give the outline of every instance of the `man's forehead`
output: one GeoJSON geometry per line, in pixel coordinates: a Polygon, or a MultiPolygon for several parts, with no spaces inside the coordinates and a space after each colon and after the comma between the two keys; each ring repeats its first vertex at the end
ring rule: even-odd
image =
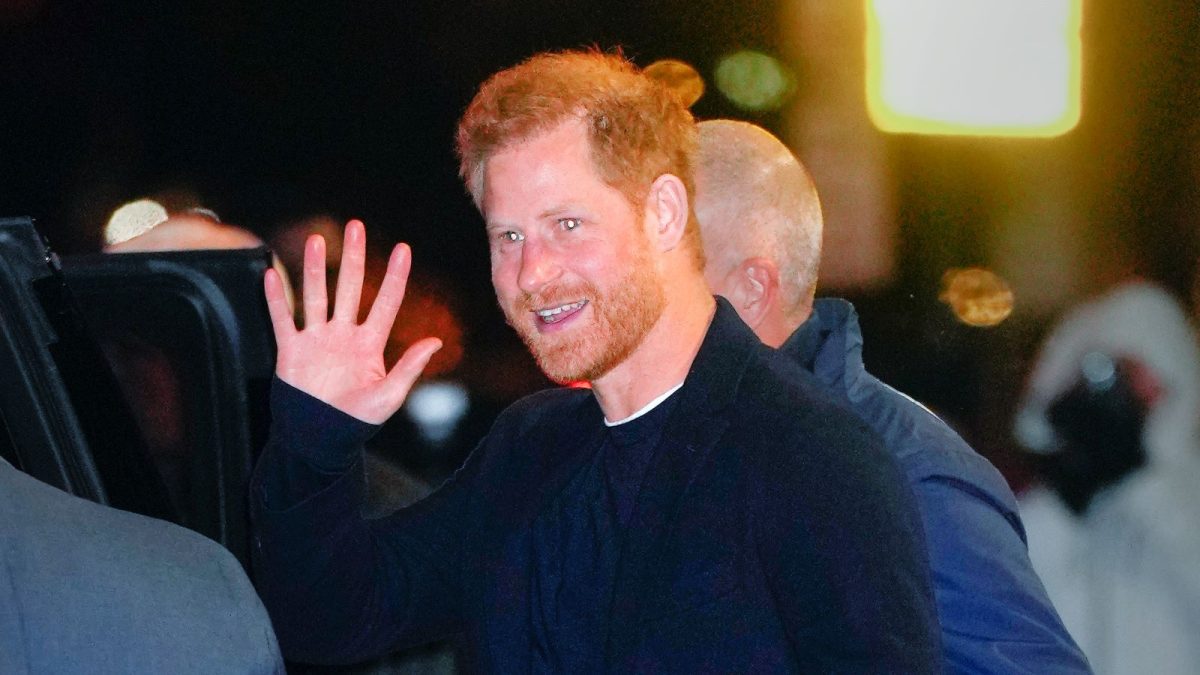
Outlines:
{"type": "Polygon", "coordinates": [[[569,115],[548,123],[533,126],[525,132],[498,146],[490,155],[484,164],[485,170],[488,164],[495,158],[521,151],[530,147],[550,142],[575,143],[581,140],[587,142],[590,146],[590,137],[586,120],[581,113],[569,115]]]}
{"type": "Polygon", "coordinates": [[[486,217],[488,204],[495,199],[496,177],[503,176],[503,189],[517,189],[526,188],[535,183],[554,185],[556,178],[573,169],[568,165],[573,158],[581,161],[574,165],[596,180],[602,180],[592,160],[590,144],[585,127],[576,120],[564,122],[550,129],[508,144],[490,155],[481,166],[483,194],[483,205],[486,217]]]}

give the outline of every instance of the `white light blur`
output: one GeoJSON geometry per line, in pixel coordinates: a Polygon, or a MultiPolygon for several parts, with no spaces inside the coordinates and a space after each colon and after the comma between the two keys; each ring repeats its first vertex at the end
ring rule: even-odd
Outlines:
{"type": "Polygon", "coordinates": [[[950,134],[1054,136],[1074,128],[1080,116],[1081,0],[867,0],[867,94],[872,120],[884,131],[950,134]]]}
{"type": "Polygon", "coordinates": [[[447,440],[470,407],[467,389],[461,383],[446,381],[436,381],[418,384],[411,390],[405,404],[405,410],[426,440],[436,443],[447,440]]]}

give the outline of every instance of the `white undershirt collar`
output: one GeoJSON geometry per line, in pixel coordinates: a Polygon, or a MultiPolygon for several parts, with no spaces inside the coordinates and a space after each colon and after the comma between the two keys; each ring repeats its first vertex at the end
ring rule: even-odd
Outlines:
{"type": "Polygon", "coordinates": [[[652,400],[640,409],[627,417],[617,421],[611,422],[605,417],[603,421],[606,427],[614,427],[634,420],[644,415],[652,410],[681,388],[684,383],[682,381],[652,400]]]}

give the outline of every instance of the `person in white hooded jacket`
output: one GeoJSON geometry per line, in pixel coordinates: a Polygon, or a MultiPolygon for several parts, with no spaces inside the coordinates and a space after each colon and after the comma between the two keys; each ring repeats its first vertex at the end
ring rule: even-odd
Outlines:
{"type": "Polygon", "coordinates": [[[1200,673],[1200,348],[1186,313],[1165,290],[1146,282],[1129,282],[1070,312],[1049,335],[1033,368],[1016,425],[1017,438],[1035,454],[1045,481],[1022,495],[1020,506],[1027,532],[1031,559],[1060,615],[1098,674],[1200,673]]]}

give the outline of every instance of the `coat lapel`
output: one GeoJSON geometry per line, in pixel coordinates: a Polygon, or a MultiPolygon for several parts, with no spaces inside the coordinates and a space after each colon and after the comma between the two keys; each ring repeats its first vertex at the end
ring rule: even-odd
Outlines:
{"type": "Polygon", "coordinates": [[[526,524],[548,507],[550,502],[562,492],[568,482],[582,466],[598,449],[604,438],[603,414],[593,396],[589,396],[581,402],[576,412],[563,419],[547,421],[538,431],[522,439],[520,443],[534,463],[532,470],[536,479],[529,484],[536,486],[536,498],[526,501],[527,510],[519,515],[526,524]]]}
{"type": "Polygon", "coordinates": [[[485,672],[531,672],[530,597],[532,554],[529,524],[564,488],[566,484],[587,459],[591,457],[603,439],[603,414],[590,394],[567,410],[556,407],[549,409],[546,419],[539,419],[513,442],[520,448],[512,476],[514,483],[533,494],[510,494],[498,508],[514,503],[518,508],[504,516],[508,524],[502,528],[508,535],[499,544],[493,561],[479,561],[486,578],[478,612],[485,618],[480,639],[485,646],[476,669],[485,672]]]}
{"type": "Polygon", "coordinates": [[[657,558],[656,551],[669,532],[687,488],[729,425],[729,419],[720,413],[733,401],[746,366],[755,348],[760,346],[757,339],[725,301],[719,297],[716,314],[684,384],[679,393],[681,398],[668,420],[651,466],[641,486],[618,565],[609,620],[610,626],[608,648],[610,657],[633,637],[644,596],[653,586],[657,558]]]}

